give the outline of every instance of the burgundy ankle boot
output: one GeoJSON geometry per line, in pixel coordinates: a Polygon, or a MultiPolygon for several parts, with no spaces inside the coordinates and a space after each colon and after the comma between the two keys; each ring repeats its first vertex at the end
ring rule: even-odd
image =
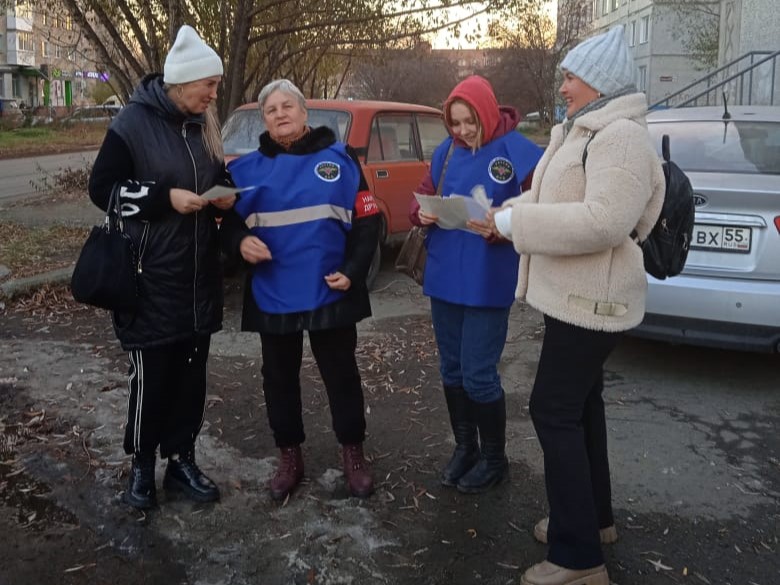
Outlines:
{"type": "Polygon", "coordinates": [[[280,449],[280,454],[279,463],[275,473],[269,484],[271,495],[274,500],[282,500],[288,496],[303,479],[304,469],[301,449],[300,446],[286,447],[280,449]]]}
{"type": "Polygon", "coordinates": [[[343,463],[343,468],[348,487],[351,494],[356,497],[363,498],[367,497],[373,493],[374,489],[373,480],[368,462],[364,459],[362,444],[342,445],[343,463]]]}

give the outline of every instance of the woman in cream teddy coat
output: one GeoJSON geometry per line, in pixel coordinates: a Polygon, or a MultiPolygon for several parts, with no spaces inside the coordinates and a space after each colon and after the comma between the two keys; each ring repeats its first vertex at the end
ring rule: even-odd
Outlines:
{"type": "Polygon", "coordinates": [[[646,128],[646,98],[633,87],[634,67],[620,26],[576,46],[560,64],[565,78],[560,90],[567,103],[567,120],[553,129],[549,146],[538,164],[530,191],[508,202],[494,217],[497,232],[511,239],[521,258],[517,295],[543,313],[546,327],[538,369],[530,401],[530,413],[544,453],[545,477],[550,515],[535,526],[535,538],[550,545],[547,560],[526,570],[521,582],[526,585],[609,585],[600,545],[617,539],[613,520],[603,392],[603,364],[620,339],[620,333],[641,323],[645,309],[646,283],[642,252],[630,235],[635,229],[640,240],[648,236],[661,210],[665,185],[662,169],[646,128]]]}

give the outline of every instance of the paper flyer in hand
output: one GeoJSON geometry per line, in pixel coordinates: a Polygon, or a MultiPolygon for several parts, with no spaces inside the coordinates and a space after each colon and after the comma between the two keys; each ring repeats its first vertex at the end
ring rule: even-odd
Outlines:
{"type": "Polygon", "coordinates": [[[256,188],[254,186],[240,187],[232,187],[220,185],[215,185],[200,196],[207,200],[213,200],[256,188]]]}
{"type": "Polygon", "coordinates": [[[448,197],[438,197],[413,193],[424,213],[437,216],[437,225],[444,229],[461,229],[469,231],[466,225],[469,220],[476,220],[483,221],[492,204],[492,200],[488,199],[484,189],[481,185],[477,185],[472,191],[470,196],[452,194],[448,197]]]}

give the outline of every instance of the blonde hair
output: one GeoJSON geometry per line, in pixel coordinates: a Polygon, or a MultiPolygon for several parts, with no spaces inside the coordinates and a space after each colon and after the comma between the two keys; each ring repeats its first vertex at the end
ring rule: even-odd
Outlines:
{"type": "Polygon", "coordinates": [[[215,106],[211,103],[205,113],[205,126],[202,134],[202,138],[205,150],[210,157],[216,161],[221,162],[224,158],[224,150],[220,126],[215,106]]]}
{"type": "Polygon", "coordinates": [[[452,127],[451,109],[454,104],[459,103],[465,106],[468,110],[472,118],[476,121],[477,131],[477,139],[472,151],[473,154],[483,145],[484,133],[482,123],[476,111],[470,103],[460,98],[455,98],[447,106],[445,112],[445,119],[448,129],[452,127]]]}

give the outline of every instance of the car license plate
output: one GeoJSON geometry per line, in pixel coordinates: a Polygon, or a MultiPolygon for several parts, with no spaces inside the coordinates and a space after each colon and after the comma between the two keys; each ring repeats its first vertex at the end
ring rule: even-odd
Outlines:
{"type": "Polygon", "coordinates": [[[752,229],[747,227],[695,224],[693,232],[691,249],[699,250],[744,253],[749,253],[751,249],[752,235],[752,229]]]}

